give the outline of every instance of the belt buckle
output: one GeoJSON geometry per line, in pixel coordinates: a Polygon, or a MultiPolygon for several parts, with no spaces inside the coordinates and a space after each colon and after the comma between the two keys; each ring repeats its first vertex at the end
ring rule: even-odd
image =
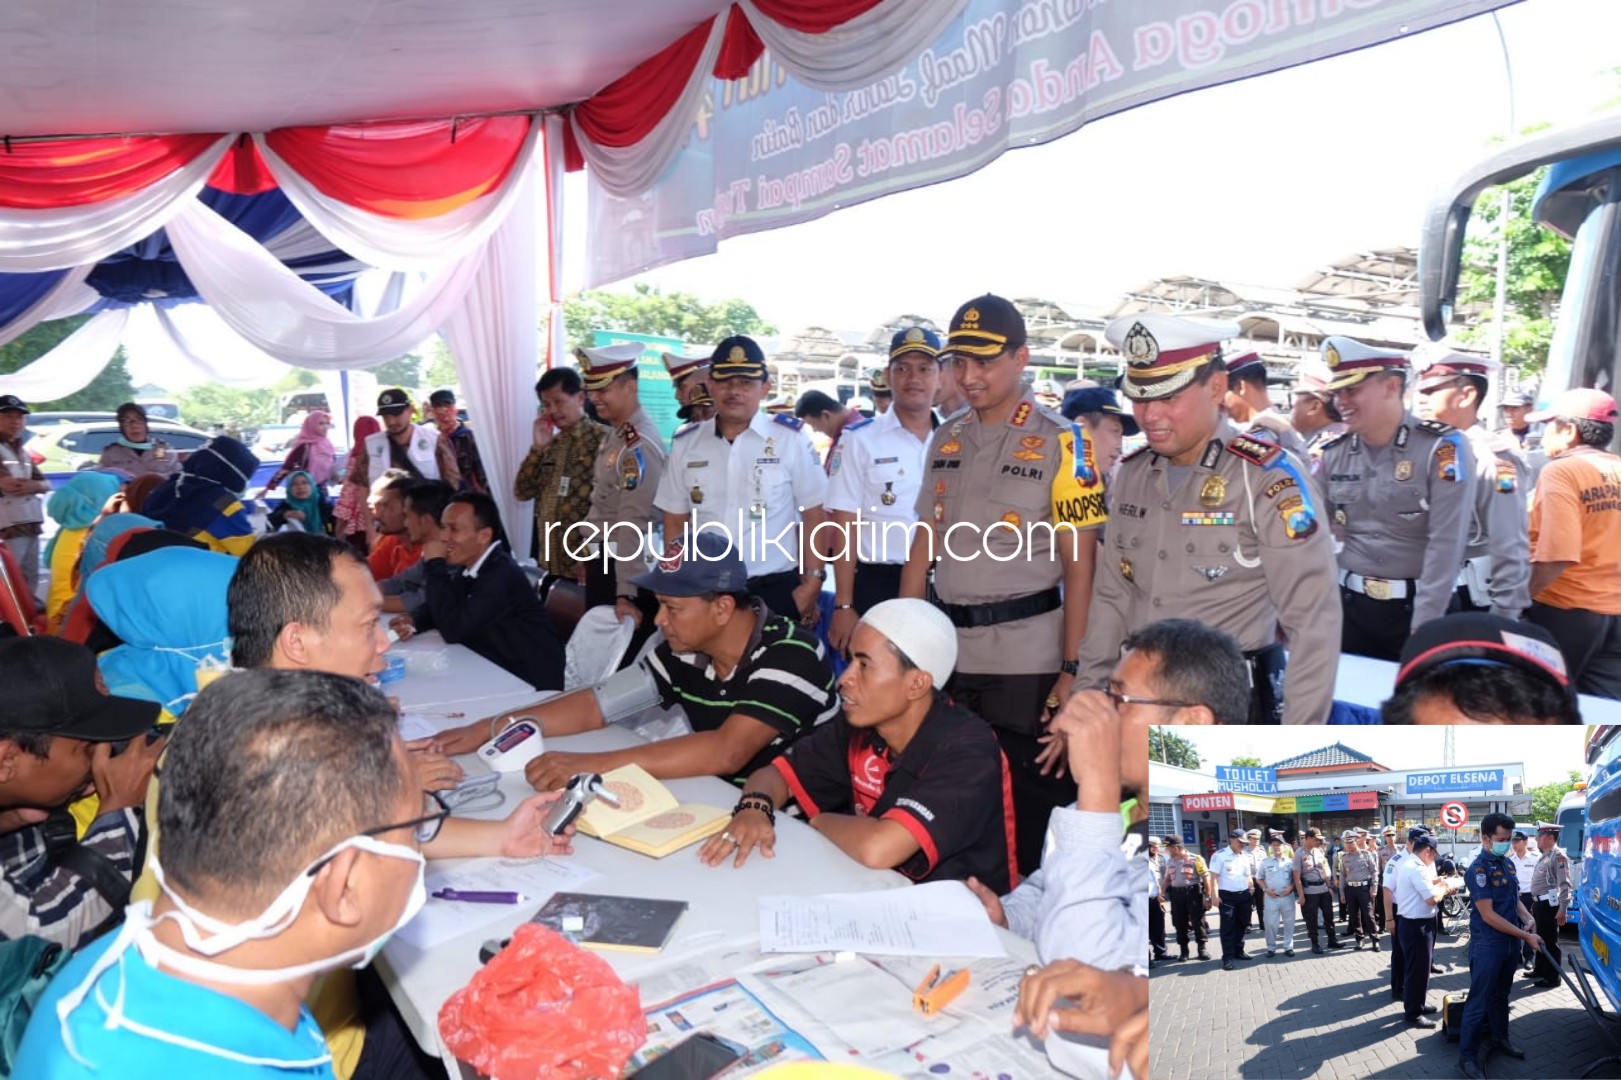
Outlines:
{"type": "Polygon", "coordinates": [[[1364,587],[1366,595],[1374,600],[1385,601],[1391,599],[1392,593],[1392,583],[1387,579],[1364,577],[1364,587]]]}

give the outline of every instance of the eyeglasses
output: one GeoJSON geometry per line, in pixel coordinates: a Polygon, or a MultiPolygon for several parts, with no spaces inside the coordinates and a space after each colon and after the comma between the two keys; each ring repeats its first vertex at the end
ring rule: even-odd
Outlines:
{"type": "Polygon", "coordinates": [[[424,792],[423,807],[424,812],[422,816],[405,821],[365,830],[361,835],[379,837],[387,833],[406,828],[414,828],[414,839],[421,844],[429,843],[437,837],[444,821],[451,815],[451,806],[436,792],[424,792]]]}
{"type": "Polygon", "coordinates": [[[1169,708],[1188,708],[1195,707],[1199,703],[1149,698],[1120,693],[1106,686],[1102,691],[1117,707],[1129,704],[1148,705],[1169,708]]]}

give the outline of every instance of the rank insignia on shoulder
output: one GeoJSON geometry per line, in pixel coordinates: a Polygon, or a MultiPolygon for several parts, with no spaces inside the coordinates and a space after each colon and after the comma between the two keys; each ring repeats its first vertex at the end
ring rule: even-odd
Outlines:
{"type": "Polygon", "coordinates": [[[701,426],[701,422],[697,421],[693,421],[684,425],[675,431],[672,436],[672,441],[687,435],[696,430],[701,426]]]}
{"type": "Polygon", "coordinates": [[[1347,430],[1325,440],[1317,445],[1316,449],[1319,454],[1348,440],[1352,437],[1352,433],[1347,430]]]}
{"type": "Polygon", "coordinates": [[[1279,445],[1262,441],[1247,435],[1238,435],[1228,440],[1225,445],[1227,451],[1238,457],[1253,464],[1265,467],[1269,466],[1284,452],[1279,445]]]}
{"type": "Polygon", "coordinates": [[[1418,425],[1418,430],[1434,435],[1445,435],[1457,430],[1455,427],[1438,420],[1423,420],[1418,425]]]}
{"type": "Polygon", "coordinates": [[[857,419],[845,425],[843,432],[847,433],[858,430],[873,423],[873,419],[870,417],[862,416],[857,419]]]}
{"type": "Polygon", "coordinates": [[[626,447],[628,448],[636,446],[642,437],[633,424],[628,422],[621,427],[620,432],[621,437],[626,447]]]}
{"type": "Polygon", "coordinates": [[[792,430],[799,431],[803,426],[803,421],[796,417],[785,413],[778,413],[773,416],[773,421],[792,430]]]}

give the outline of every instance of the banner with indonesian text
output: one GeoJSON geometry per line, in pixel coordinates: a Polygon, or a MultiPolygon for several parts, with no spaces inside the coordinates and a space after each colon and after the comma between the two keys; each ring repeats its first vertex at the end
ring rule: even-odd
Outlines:
{"type": "Polygon", "coordinates": [[[961,16],[917,58],[887,78],[848,92],[827,93],[801,86],[766,52],[742,80],[711,80],[684,150],[655,187],[636,198],[615,198],[592,184],[589,285],[598,285],[678,260],[712,252],[723,238],[804,222],[849,204],[966,175],[1013,147],[1049,142],[1095,119],[1180,93],[1241,79],[1395,39],[1508,5],[1511,0],[970,0],[961,16]]]}

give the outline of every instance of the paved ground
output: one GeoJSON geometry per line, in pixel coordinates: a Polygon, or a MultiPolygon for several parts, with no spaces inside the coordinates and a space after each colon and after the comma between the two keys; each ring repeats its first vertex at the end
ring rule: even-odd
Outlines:
{"type": "MultiPolygon", "coordinates": [[[[1252,959],[1223,972],[1216,916],[1209,915],[1211,961],[1161,964],[1151,972],[1151,1076],[1156,1080],[1206,1080],[1219,1077],[1267,1078],[1441,1078],[1457,1076],[1457,1044],[1445,1041],[1439,1031],[1407,1027],[1399,1003],[1389,996],[1389,935],[1377,955],[1367,948],[1313,955],[1302,925],[1297,919],[1294,958],[1266,958],[1264,939],[1257,928],[1244,939],[1252,959]]],[[[1528,1053],[1524,1062],[1491,1055],[1483,1065],[1489,1080],[1547,1080],[1582,1076],[1595,1062],[1617,1052],[1566,987],[1539,990],[1517,976],[1510,1000],[1510,1035],[1528,1053]]],[[[1467,920],[1460,920],[1460,934],[1437,941],[1436,960],[1448,973],[1431,977],[1429,1001],[1439,1007],[1443,993],[1468,989],[1467,920]]],[[[1621,1064],[1613,1063],[1592,1074],[1596,1077],[1621,1077],[1621,1064]]],[[[1566,935],[1559,942],[1568,955],[1578,944],[1566,935]]],[[[1167,920],[1167,944],[1176,953],[1174,931],[1167,920]]],[[[1621,1041],[1621,1026],[1611,1026],[1611,1034],[1621,1041]]]]}

